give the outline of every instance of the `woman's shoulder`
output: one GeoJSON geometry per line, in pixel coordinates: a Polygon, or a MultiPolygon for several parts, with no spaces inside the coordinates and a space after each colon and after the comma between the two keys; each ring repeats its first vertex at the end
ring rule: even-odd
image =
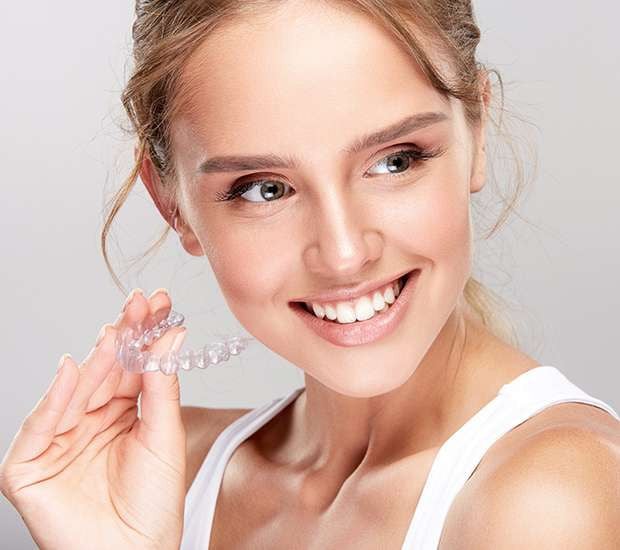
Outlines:
{"type": "Polygon", "coordinates": [[[548,541],[568,547],[620,548],[620,531],[616,528],[620,523],[620,422],[606,411],[588,404],[571,402],[558,404],[543,411],[517,428],[482,471],[464,489],[454,502],[441,546],[442,550],[459,549],[513,548],[548,547],[548,541]]]}
{"type": "Polygon", "coordinates": [[[241,409],[211,408],[192,406],[181,406],[182,418],[186,433],[186,453],[187,459],[186,482],[186,493],[191,485],[212,445],[223,430],[236,420],[252,409],[241,409]]]}
{"type": "MultiPolygon", "coordinates": [[[[575,482],[579,475],[605,476],[613,472],[615,481],[620,484],[620,421],[606,411],[592,404],[579,402],[567,402],[557,404],[542,411],[517,428],[523,428],[510,443],[504,454],[485,475],[487,490],[499,481],[498,489],[503,485],[521,481],[544,480],[553,480],[554,476],[570,475],[575,482]],[[610,470],[614,465],[616,470],[610,470]]],[[[596,482],[595,478],[588,481],[596,482]]]]}

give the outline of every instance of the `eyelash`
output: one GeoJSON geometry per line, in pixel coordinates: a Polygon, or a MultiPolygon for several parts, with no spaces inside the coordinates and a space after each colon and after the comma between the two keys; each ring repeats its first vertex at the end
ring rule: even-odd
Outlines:
{"type": "MultiPolygon", "coordinates": [[[[412,146],[393,152],[379,160],[376,164],[383,162],[388,158],[394,156],[403,155],[415,163],[425,161],[439,156],[443,152],[440,148],[431,150],[422,149],[416,146],[412,146]]],[[[257,185],[271,181],[281,181],[274,179],[258,179],[232,185],[225,193],[216,193],[216,201],[236,201],[240,199],[240,196],[257,185]]],[[[403,177],[409,175],[410,170],[408,169],[403,172],[395,174],[381,174],[393,178],[403,177]]],[[[274,201],[244,201],[252,204],[268,204],[279,200],[278,198],[274,201]]]]}

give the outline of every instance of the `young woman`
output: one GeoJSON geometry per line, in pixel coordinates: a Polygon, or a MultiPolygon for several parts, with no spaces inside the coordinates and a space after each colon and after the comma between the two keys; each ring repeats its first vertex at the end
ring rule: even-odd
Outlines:
{"type": "MultiPolygon", "coordinates": [[[[252,548],[459,549],[620,548],[620,422],[611,406],[577,388],[555,366],[539,364],[501,334],[491,319],[483,287],[472,278],[471,197],[485,186],[485,140],[492,97],[490,72],[475,59],[479,33],[469,0],[232,1],[139,0],[133,29],[136,67],[122,98],[137,134],[136,169],[118,195],[102,240],[138,175],[187,253],[207,256],[231,311],[254,337],[304,371],[305,385],[253,411],[180,407],[177,375],[126,373],[114,359],[114,338],[123,328],[172,307],[166,292],[132,293],[118,319],[102,329],[101,338],[80,366],[66,355],[52,385],[22,425],[1,465],[1,490],[18,510],[40,548],[252,548]]],[[[157,355],[181,346],[185,329],[175,328],[148,349],[157,355]]]]}

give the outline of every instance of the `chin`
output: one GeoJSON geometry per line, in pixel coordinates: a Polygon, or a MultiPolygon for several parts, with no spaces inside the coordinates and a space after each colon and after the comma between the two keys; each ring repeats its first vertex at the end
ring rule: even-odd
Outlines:
{"type": "Polygon", "coordinates": [[[359,369],[355,375],[350,377],[338,376],[329,376],[324,373],[320,373],[320,377],[306,373],[324,386],[335,392],[348,397],[363,398],[370,398],[375,397],[389,393],[397,389],[407,382],[416,369],[409,365],[402,365],[402,369],[397,372],[404,375],[397,377],[393,371],[388,374],[385,372],[364,372],[360,374],[359,369]]]}
{"type": "Polygon", "coordinates": [[[421,343],[405,337],[400,339],[398,344],[385,342],[383,346],[374,345],[374,349],[347,348],[336,353],[329,353],[323,359],[316,349],[309,348],[306,357],[297,357],[295,362],[307,375],[324,386],[340,394],[351,397],[368,398],[386,394],[397,389],[407,382],[418,368],[433,340],[432,333],[422,340],[430,343],[417,348],[421,343]]]}

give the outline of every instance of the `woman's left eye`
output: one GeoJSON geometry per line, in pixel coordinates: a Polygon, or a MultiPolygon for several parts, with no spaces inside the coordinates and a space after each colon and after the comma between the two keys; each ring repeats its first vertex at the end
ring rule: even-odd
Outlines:
{"type": "MultiPolygon", "coordinates": [[[[290,187],[287,183],[273,179],[259,179],[233,184],[226,192],[216,194],[216,201],[232,201],[242,197],[247,193],[254,196],[257,200],[246,198],[246,202],[255,203],[264,203],[274,202],[286,194],[286,191],[278,193],[278,187],[290,187]]],[[[373,175],[387,175],[391,177],[402,177],[408,175],[410,167],[420,162],[439,156],[442,150],[426,150],[415,147],[410,147],[387,155],[373,166],[385,165],[388,171],[373,175]]]]}
{"type": "Polygon", "coordinates": [[[397,177],[405,175],[412,164],[432,158],[437,155],[437,152],[422,150],[418,148],[408,148],[393,153],[385,157],[374,165],[377,166],[385,163],[389,172],[382,172],[385,174],[397,177]]]}

